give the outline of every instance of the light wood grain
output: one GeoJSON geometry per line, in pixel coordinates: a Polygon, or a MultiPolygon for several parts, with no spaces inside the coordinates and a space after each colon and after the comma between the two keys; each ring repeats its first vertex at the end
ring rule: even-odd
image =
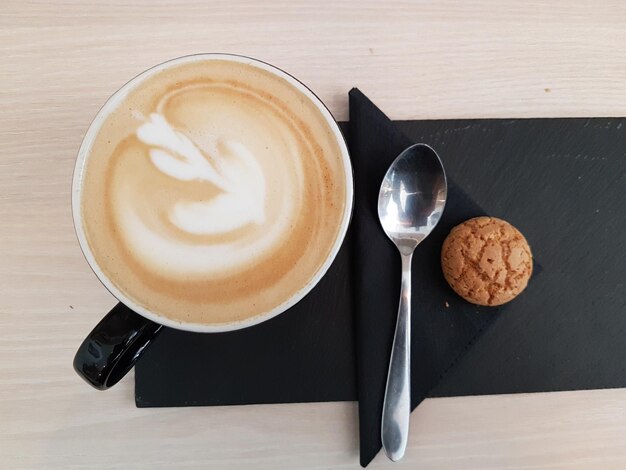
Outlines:
{"type": "MultiPolygon", "coordinates": [[[[621,1],[570,1],[530,2],[486,0],[472,2],[348,1],[340,2],[160,0],[90,2],[3,1],[0,14],[0,468],[309,468],[358,468],[356,404],[340,403],[185,409],[135,409],[131,376],[106,394],[92,391],[71,371],[71,359],[79,342],[115,300],[101,287],[83,259],[74,236],[70,211],[70,183],[75,154],[91,119],[107,97],[131,77],[155,63],[184,54],[215,51],[248,54],[276,64],[302,79],[325,101],[339,120],[347,117],[347,90],[357,85],[393,118],[564,116],[626,116],[626,4],[621,1]]],[[[626,468],[626,389],[565,393],[427,400],[413,415],[410,447],[406,460],[393,468],[450,469],[626,468]]],[[[380,454],[372,468],[389,465],[380,454]]]]}

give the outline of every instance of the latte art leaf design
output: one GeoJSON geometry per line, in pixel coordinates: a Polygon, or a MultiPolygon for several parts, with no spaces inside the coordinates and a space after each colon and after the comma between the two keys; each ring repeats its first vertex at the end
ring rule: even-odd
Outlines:
{"type": "Polygon", "coordinates": [[[222,192],[209,201],[188,202],[177,202],[170,214],[170,220],[180,229],[193,234],[219,234],[234,230],[250,223],[262,223],[265,219],[265,200],[266,186],[262,168],[254,156],[243,144],[230,140],[225,141],[219,140],[211,146],[211,162],[202,152],[186,135],[172,127],[162,115],[152,112],[149,121],[140,126],[137,131],[137,136],[141,142],[151,147],[149,153],[151,161],[162,173],[181,181],[205,181],[217,187],[222,192]]]}

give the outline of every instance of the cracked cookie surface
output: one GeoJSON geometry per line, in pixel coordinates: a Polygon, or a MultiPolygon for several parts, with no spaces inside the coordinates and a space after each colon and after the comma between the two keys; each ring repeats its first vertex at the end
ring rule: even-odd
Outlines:
{"type": "Polygon", "coordinates": [[[478,217],[469,220],[453,228],[443,243],[441,261],[444,277],[456,293],[469,302],[480,305],[489,306],[501,305],[513,299],[525,289],[532,274],[533,263],[531,250],[525,238],[515,227],[503,220],[491,217],[478,217]]]}

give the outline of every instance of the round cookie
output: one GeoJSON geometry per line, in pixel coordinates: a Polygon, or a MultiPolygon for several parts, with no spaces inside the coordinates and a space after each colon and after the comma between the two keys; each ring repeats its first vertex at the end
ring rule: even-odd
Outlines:
{"type": "Polygon", "coordinates": [[[456,293],[471,303],[487,306],[497,306],[510,301],[524,290],[532,273],[532,254],[527,241],[519,231],[506,221],[491,217],[478,217],[468,220],[453,228],[443,243],[441,261],[444,277],[456,293]]]}

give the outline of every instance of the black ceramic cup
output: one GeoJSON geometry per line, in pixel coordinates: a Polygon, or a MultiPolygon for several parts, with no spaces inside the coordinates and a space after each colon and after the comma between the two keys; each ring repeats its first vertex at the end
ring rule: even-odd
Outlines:
{"type": "Polygon", "coordinates": [[[271,65],[249,57],[227,54],[198,54],[174,59],[156,66],[142,73],[127,83],[108,100],[95,117],[86,134],[79,151],[74,172],[72,192],[72,210],[75,228],[80,246],[91,268],[103,284],[120,303],[109,312],[95,327],[80,346],[74,359],[74,368],[81,377],[97,389],[104,390],[116,384],[134,365],[144,352],[158,337],[164,326],[200,333],[214,333],[244,328],[260,323],[276,316],[288,309],[300,300],[316,285],[326,272],[337,254],[347,231],[353,206],[353,188],[352,171],[347,146],[334,118],[318,97],[302,83],[287,73],[271,65]],[[317,107],[333,132],[341,151],[345,171],[346,203],[337,237],[323,265],[309,282],[278,306],[271,310],[246,320],[225,324],[204,324],[180,322],[157,314],[138,304],[126,295],[123,287],[113,283],[100,267],[84,231],[81,198],[84,185],[83,176],[93,142],[99,134],[108,115],[116,109],[130,91],[140,87],[145,79],[170,67],[186,63],[212,60],[233,61],[257,67],[280,77],[304,95],[317,107]]]}

